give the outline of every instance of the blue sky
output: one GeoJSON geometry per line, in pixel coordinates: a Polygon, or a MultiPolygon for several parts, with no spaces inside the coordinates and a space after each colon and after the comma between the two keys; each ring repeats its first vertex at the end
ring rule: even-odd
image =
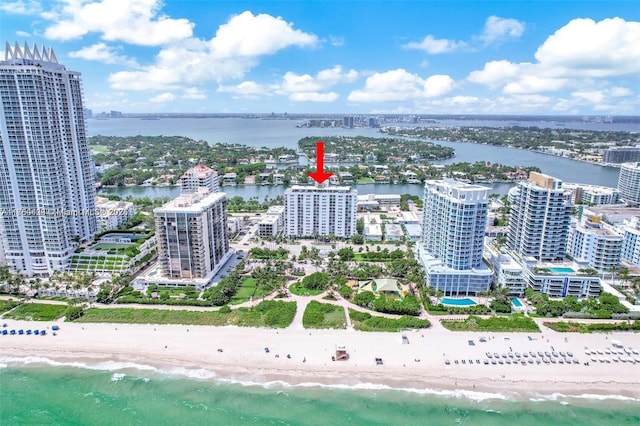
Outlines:
{"type": "Polygon", "coordinates": [[[3,0],[0,4],[0,40],[53,47],[59,62],[82,74],[86,106],[96,111],[148,112],[405,113],[640,115],[640,4],[636,1],[270,1],[48,0],[3,0]]]}

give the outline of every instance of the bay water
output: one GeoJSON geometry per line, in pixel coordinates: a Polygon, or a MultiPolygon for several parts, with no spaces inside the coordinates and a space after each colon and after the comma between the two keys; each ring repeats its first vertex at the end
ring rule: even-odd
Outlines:
{"type": "MultiPolygon", "coordinates": [[[[142,120],[138,118],[118,118],[106,120],[88,119],[87,127],[89,136],[101,135],[110,136],[144,136],[174,135],[183,136],[212,143],[236,143],[257,147],[285,147],[296,148],[299,140],[304,137],[315,136],[362,136],[383,137],[377,129],[363,128],[313,128],[297,127],[298,122],[294,120],[271,120],[232,118],[164,118],[157,120],[142,120]]],[[[513,166],[538,166],[542,172],[561,179],[566,182],[573,182],[616,187],[620,169],[592,164],[521,149],[464,142],[436,142],[441,145],[455,148],[455,157],[437,163],[444,163],[486,161],[513,166]]],[[[432,125],[444,127],[457,126],[475,126],[502,127],[510,125],[549,127],[561,128],[553,121],[530,122],[526,121],[510,122],[494,120],[477,121],[459,120],[443,120],[432,125]]],[[[266,197],[273,198],[284,193],[285,186],[239,186],[223,188],[229,195],[262,200],[266,197]]],[[[178,188],[137,187],[133,188],[110,188],[100,191],[105,194],[113,193],[123,196],[144,197],[177,196],[178,188]]],[[[422,196],[422,185],[409,185],[370,184],[356,186],[360,194],[406,193],[422,196]]],[[[568,123],[579,129],[640,131],[638,123],[578,123],[568,123]]],[[[505,195],[511,185],[502,183],[489,184],[495,193],[505,195]]]]}

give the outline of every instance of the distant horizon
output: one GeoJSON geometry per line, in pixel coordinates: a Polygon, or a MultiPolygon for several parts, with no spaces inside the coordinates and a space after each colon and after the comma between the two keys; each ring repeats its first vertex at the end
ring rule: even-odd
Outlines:
{"type": "Polygon", "coordinates": [[[631,115],[619,114],[615,115],[599,114],[497,114],[477,113],[455,114],[457,113],[443,114],[421,113],[364,113],[342,112],[295,112],[291,113],[285,112],[199,112],[195,111],[191,112],[147,112],[103,111],[97,112],[92,110],[93,115],[108,114],[111,112],[122,114],[122,116],[107,117],[110,118],[128,118],[140,116],[164,116],[169,117],[192,116],[209,116],[213,117],[220,116],[265,116],[269,117],[273,116],[281,118],[285,116],[290,117],[328,117],[361,116],[392,117],[411,117],[411,116],[423,118],[454,118],[463,120],[469,117],[476,119],[488,118],[493,120],[502,118],[507,119],[521,118],[526,119],[540,118],[569,119],[573,118],[577,119],[590,118],[609,118],[613,119],[620,118],[625,119],[640,120],[640,115],[631,115]]]}

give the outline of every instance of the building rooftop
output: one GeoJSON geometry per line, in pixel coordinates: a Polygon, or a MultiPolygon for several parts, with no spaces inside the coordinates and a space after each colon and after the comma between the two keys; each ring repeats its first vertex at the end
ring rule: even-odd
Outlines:
{"type": "Polygon", "coordinates": [[[221,192],[213,193],[201,190],[197,192],[188,194],[182,194],[158,208],[154,209],[154,213],[165,213],[174,212],[185,213],[190,212],[195,213],[203,211],[209,206],[226,198],[226,194],[221,192]]]}
{"type": "Polygon", "coordinates": [[[398,224],[388,224],[386,225],[385,226],[385,233],[388,235],[401,237],[404,236],[402,229],[402,227],[398,224]]]}
{"type": "Polygon", "coordinates": [[[348,193],[357,194],[357,191],[348,186],[331,186],[325,185],[321,186],[311,185],[294,185],[286,190],[284,194],[297,193],[348,193]]]}
{"type": "Polygon", "coordinates": [[[413,236],[421,236],[422,229],[421,225],[417,224],[405,224],[404,226],[406,231],[408,235],[413,236]]]}
{"type": "Polygon", "coordinates": [[[204,165],[198,165],[190,169],[185,172],[181,179],[187,179],[193,177],[200,178],[198,179],[202,179],[218,174],[214,170],[204,165]]]}
{"type": "Polygon", "coordinates": [[[111,210],[111,209],[128,208],[134,205],[132,202],[123,201],[119,201],[109,200],[108,198],[100,197],[96,197],[96,208],[111,210]]]}

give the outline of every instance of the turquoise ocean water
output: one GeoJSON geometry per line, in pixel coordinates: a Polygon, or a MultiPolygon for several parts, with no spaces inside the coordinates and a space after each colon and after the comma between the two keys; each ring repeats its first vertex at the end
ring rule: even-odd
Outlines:
{"type": "Polygon", "coordinates": [[[272,384],[267,386],[222,382],[201,371],[195,371],[191,376],[153,370],[118,368],[114,370],[82,368],[62,365],[24,364],[8,362],[0,367],[0,425],[244,425],[248,424],[301,425],[472,425],[636,425],[640,424],[640,403],[636,400],[573,398],[557,396],[519,401],[478,393],[463,396],[454,394],[440,395],[436,392],[421,393],[391,390],[288,386],[284,384],[272,384]]]}

